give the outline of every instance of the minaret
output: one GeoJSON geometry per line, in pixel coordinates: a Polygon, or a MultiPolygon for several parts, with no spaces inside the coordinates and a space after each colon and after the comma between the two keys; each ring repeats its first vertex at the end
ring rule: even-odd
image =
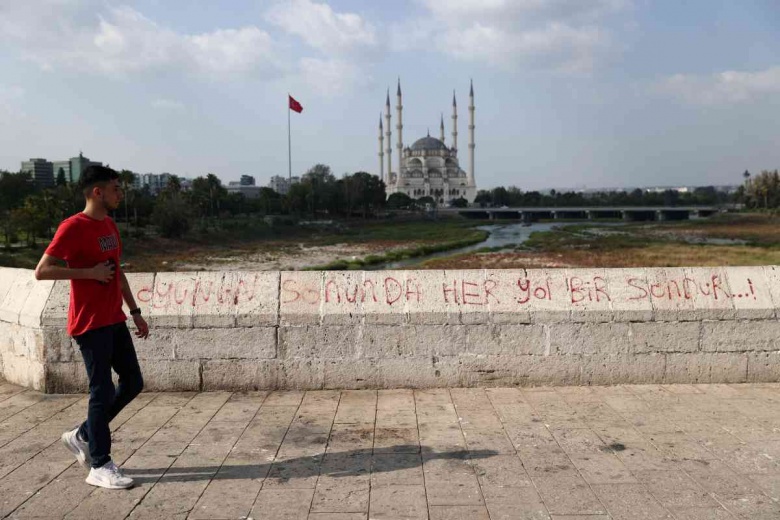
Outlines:
{"type": "Polygon", "coordinates": [[[380,164],[380,176],[379,176],[382,181],[386,182],[384,175],[384,153],[383,148],[384,144],[383,142],[384,138],[383,134],[382,115],[380,111],[379,120],[378,136],[379,144],[379,153],[378,153],[380,164]]]}
{"type": "Polygon", "coordinates": [[[443,119],[443,113],[441,114],[440,133],[440,139],[444,144],[445,140],[445,131],[443,119]]]}
{"type": "Polygon", "coordinates": [[[470,86],[470,92],[469,97],[470,99],[469,110],[469,167],[468,178],[470,186],[475,186],[474,157],[475,141],[474,136],[475,124],[475,120],[474,116],[475,112],[473,84],[473,80],[472,79],[470,86]]]}
{"type": "Polygon", "coordinates": [[[455,155],[457,155],[457,147],[458,149],[457,140],[458,133],[457,128],[457,118],[458,120],[457,111],[457,106],[455,94],[455,91],[453,91],[452,116],[453,123],[452,140],[452,149],[455,155]]]}
{"type": "Polygon", "coordinates": [[[386,112],[385,116],[386,122],[385,128],[386,144],[387,166],[387,184],[389,185],[392,179],[392,152],[391,129],[391,107],[389,97],[389,87],[388,89],[386,103],[386,112]]]}
{"type": "Polygon", "coordinates": [[[403,146],[402,131],[403,127],[402,120],[402,111],[403,107],[402,102],[402,96],[400,84],[400,78],[398,79],[397,94],[397,103],[396,107],[397,111],[397,123],[396,127],[398,132],[397,142],[398,162],[398,169],[399,179],[402,172],[403,161],[402,163],[403,146]]]}

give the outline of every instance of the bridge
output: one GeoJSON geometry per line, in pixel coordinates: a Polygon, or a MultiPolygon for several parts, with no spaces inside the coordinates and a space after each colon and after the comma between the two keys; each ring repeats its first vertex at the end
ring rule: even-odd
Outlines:
{"type": "Polygon", "coordinates": [[[715,206],[645,206],[607,206],[605,207],[527,207],[475,208],[449,208],[440,210],[441,212],[454,213],[470,218],[496,220],[501,219],[522,220],[526,222],[531,222],[544,219],[553,220],[577,219],[582,220],[619,219],[626,221],[660,221],[683,220],[708,217],[722,210],[715,206]]]}

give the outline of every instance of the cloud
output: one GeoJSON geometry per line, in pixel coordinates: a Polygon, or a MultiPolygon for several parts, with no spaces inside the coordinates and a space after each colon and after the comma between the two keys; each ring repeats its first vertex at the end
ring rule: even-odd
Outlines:
{"type": "Polygon", "coordinates": [[[22,58],[35,63],[46,70],[67,68],[113,76],[121,76],[151,71],[165,71],[176,68],[189,72],[215,78],[258,71],[271,72],[279,67],[274,57],[274,43],[268,33],[254,26],[229,29],[220,29],[200,34],[183,34],[162,26],[128,6],[106,7],[91,0],[36,0],[37,8],[33,9],[26,1],[24,10],[13,5],[17,2],[9,2],[0,13],[0,41],[6,40],[16,45],[22,58]],[[32,19],[29,13],[43,12],[41,20],[32,19]],[[46,30],[30,30],[33,26],[46,30]]]}
{"type": "Polygon", "coordinates": [[[152,101],[151,106],[156,109],[163,111],[182,113],[186,111],[186,108],[184,104],[179,101],[168,99],[159,98],[152,101]]]}
{"type": "Polygon", "coordinates": [[[325,97],[329,97],[352,90],[357,87],[368,85],[371,81],[371,77],[365,73],[361,67],[353,62],[345,60],[335,59],[303,58],[300,62],[300,71],[301,79],[316,93],[325,97]]]}
{"type": "Polygon", "coordinates": [[[268,21],[289,33],[299,37],[309,46],[325,53],[342,53],[365,47],[372,47],[377,44],[377,40],[375,28],[358,14],[350,13],[337,13],[326,3],[317,3],[310,0],[293,0],[276,4],[268,12],[266,16],[268,21]]]}
{"type": "Polygon", "coordinates": [[[667,95],[671,96],[693,105],[726,105],[752,102],[769,95],[780,94],[780,66],[774,66],[762,71],[753,72],[731,71],[726,71],[710,75],[693,75],[679,74],[668,77],[652,86],[652,90],[667,95]]]}
{"type": "Polygon", "coordinates": [[[607,17],[625,10],[631,5],[631,0],[417,0],[426,11],[425,17],[406,21],[392,29],[391,45],[394,50],[407,50],[428,47],[463,61],[486,62],[494,66],[510,68],[522,63],[569,72],[586,72],[592,69],[600,57],[612,49],[613,39],[606,25],[607,17]]]}
{"type": "Polygon", "coordinates": [[[25,114],[20,105],[25,93],[24,89],[18,86],[6,86],[0,85],[0,117],[17,119],[25,117],[25,114]]]}

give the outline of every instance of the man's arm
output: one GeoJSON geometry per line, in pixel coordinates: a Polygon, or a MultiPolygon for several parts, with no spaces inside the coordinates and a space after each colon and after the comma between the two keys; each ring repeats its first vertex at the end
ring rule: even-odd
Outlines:
{"type": "Polygon", "coordinates": [[[128,281],[123,270],[120,274],[121,289],[123,298],[129,309],[132,310],[136,309],[138,307],[136,303],[131,289],[128,281]]]}
{"type": "Polygon", "coordinates": [[[140,311],[136,313],[132,312],[138,308],[127,279],[123,271],[120,271],[120,278],[122,295],[124,300],[131,312],[132,317],[137,328],[136,335],[138,337],[144,339],[149,336],[149,328],[144,318],[141,316],[140,311]]]}
{"type": "Polygon", "coordinates": [[[38,280],[60,280],[83,279],[93,279],[104,283],[109,281],[114,277],[113,267],[101,263],[91,268],[70,268],[61,265],[61,260],[53,256],[44,253],[35,270],[35,278],[38,280]]]}

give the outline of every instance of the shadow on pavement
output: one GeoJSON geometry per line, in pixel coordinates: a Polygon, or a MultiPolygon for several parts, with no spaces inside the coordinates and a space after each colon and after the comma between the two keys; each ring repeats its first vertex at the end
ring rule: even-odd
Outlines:
{"type": "Polygon", "coordinates": [[[136,485],[159,480],[166,482],[183,482],[205,480],[236,479],[273,479],[281,483],[289,480],[310,478],[319,476],[346,477],[404,470],[421,466],[421,461],[444,460],[457,460],[464,461],[487,458],[499,454],[492,450],[479,450],[435,451],[427,447],[399,445],[380,449],[362,449],[277,460],[273,462],[255,464],[251,463],[251,453],[245,454],[246,463],[233,465],[178,467],[174,465],[168,468],[124,468],[124,473],[135,480],[136,485]]]}

